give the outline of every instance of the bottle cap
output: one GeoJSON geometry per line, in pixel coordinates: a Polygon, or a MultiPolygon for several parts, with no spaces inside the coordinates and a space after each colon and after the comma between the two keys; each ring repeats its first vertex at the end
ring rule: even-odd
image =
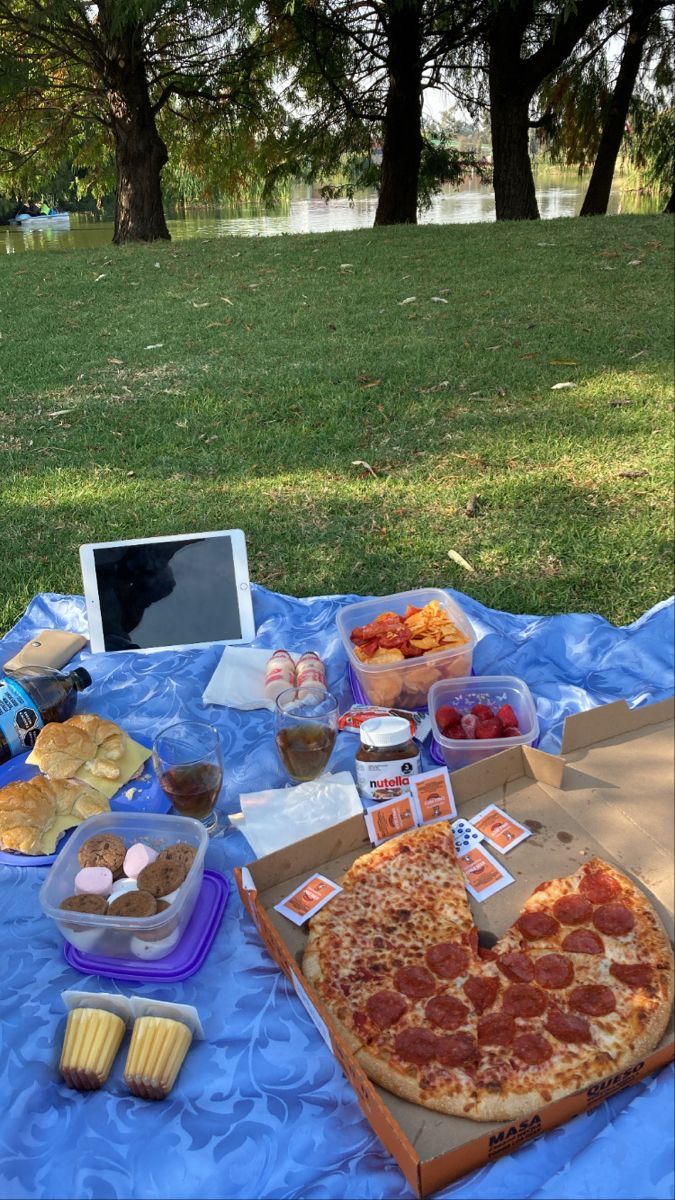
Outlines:
{"type": "Polygon", "coordinates": [[[402,744],[411,739],[410,725],[406,718],[394,716],[376,717],[364,721],[360,728],[360,736],[362,744],[375,747],[389,747],[402,744]]]}
{"type": "Polygon", "coordinates": [[[77,691],[82,690],[92,684],[92,680],[91,677],[86,669],[82,667],[79,667],[70,672],[70,676],[73,681],[74,686],[77,691]]]}

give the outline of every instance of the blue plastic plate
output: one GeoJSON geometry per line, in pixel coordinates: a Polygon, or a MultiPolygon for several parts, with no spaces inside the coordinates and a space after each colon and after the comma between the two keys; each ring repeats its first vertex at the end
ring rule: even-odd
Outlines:
{"type": "MultiPolygon", "coordinates": [[[[110,805],[112,811],[168,812],[171,805],[158,783],[152,764],[148,761],[141,776],[137,779],[127,782],[111,800],[110,805]],[[125,797],[125,792],[133,788],[137,789],[131,799],[125,797]]],[[[24,868],[29,867],[47,867],[52,865],[71,831],[66,831],[59,841],[55,854],[44,856],[31,856],[10,852],[0,851],[0,865],[24,868]]],[[[10,783],[30,779],[39,773],[37,767],[26,762],[29,752],[13,758],[0,767],[0,788],[10,783]]]]}

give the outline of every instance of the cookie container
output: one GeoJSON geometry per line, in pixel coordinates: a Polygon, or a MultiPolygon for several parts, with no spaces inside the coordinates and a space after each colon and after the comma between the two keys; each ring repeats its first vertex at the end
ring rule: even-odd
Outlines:
{"type": "MultiPolygon", "coordinates": [[[[539,724],[533,698],[527,685],[518,678],[509,676],[476,676],[434,683],[429,693],[429,708],[434,738],[442,759],[451,772],[470,765],[498,752],[518,745],[533,746],[539,737],[539,724]],[[464,716],[477,704],[486,704],[496,712],[502,705],[509,703],[517,716],[521,733],[519,737],[463,740],[450,739],[441,733],[435,714],[443,706],[455,706],[464,716]]],[[[433,747],[431,757],[438,759],[433,747]]]]}
{"type": "Polygon", "coordinates": [[[336,615],[337,627],[352,670],[368,703],[386,707],[420,708],[426,706],[430,687],[441,681],[470,675],[476,637],[470,622],[459,606],[442,589],[426,588],[360,601],[341,608],[336,615]],[[355,645],[349,638],[353,629],[371,622],[379,615],[386,612],[394,612],[403,617],[408,604],[420,608],[434,600],[438,601],[452,621],[468,640],[460,646],[447,648],[416,658],[381,664],[361,662],[355,653],[355,645]]]}
{"type": "Polygon", "coordinates": [[[177,947],[186,929],[201,889],[208,836],[201,822],[185,817],[153,813],[122,813],[108,812],[91,817],[77,827],[55,861],[40,890],[39,897],[43,912],[55,922],[64,939],[82,953],[105,958],[123,958],[141,962],[163,958],[177,947]],[[142,842],[159,851],[180,841],[194,847],[197,853],[187,877],[167,909],[150,917],[136,918],[77,913],[60,909],[60,903],[75,892],[74,879],[79,869],[78,852],[85,841],[97,834],[113,834],[121,838],[128,847],[137,842],[142,842]]]}

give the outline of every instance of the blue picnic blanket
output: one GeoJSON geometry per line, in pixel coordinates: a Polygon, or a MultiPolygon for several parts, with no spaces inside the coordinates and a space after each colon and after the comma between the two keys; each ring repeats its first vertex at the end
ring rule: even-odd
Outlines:
{"type": "MultiPolygon", "coordinates": [[[[288,983],[267,954],[234,889],[219,933],[204,966],[195,976],[172,986],[119,987],[111,981],[81,976],[65,963],[59,931],[39,912],[38,893],[45,870],[1,866],[1,925],[5,984],[0,995],[4,1049],[0,1063],[0,1107],[3,1112],[0,1196],[16,1198],[231,1198],[237,1200],[307,1197],[343,1200],[408,1198],[410,1187],[363,1117],[352,1089],[288,983]],[[70,988],[131,991],[197,1005],[208,1037],[191,1048],[174,1092],[161,1106],[129,1096],[122,1079],[124,1053],[119,1055],[105,1088],[89,1095],[68,1091],[56,1071],[65,1017],[59,993],[70,988]]],[[[468,596],[451,592],[476,628],[475,674],[513,674],[527,681],[536,701],[541,729],[540,748],[557,752],[565,715],[624,697],[632,706],[658,701],[673,692],[673,601],[659,604],[630,626],[615,628],[597,615],[523,616],[487,609],[468,596]]],[[[673,1195],[673,1067],[604,1101],[599,1107],[442,1190],[441,1197],[669,1200],[673,1195]]],[[[239,793],[285,783],[273,750],[271,714],[204,706],[200,698],[220,656],[217,648],[155,655],[79,655],[94,679],[80,704],[122,723],[130,734],[146,742],[174,718],[206,718],[220,729],[227,764],[222,810],[237,812],[239,793]]],[[[358,597],[339,596],[298,599],[253,587],[258,646],[318,650],[327,663],[330,686],[346,708],[351,701],[344,654],[335,629],[336,609],[358,597]]],[[[87,633],[83,599],[74,596],[40,595],[0,644],[1,664],[41,628],[56,627],[87,633]]],[[[206,865],[227,875],[253,856],[243,836],[231,827],[208,848],[206,865]]],[[[346,734],[339,741],[330,769],[350,768],[355,745],[346,734]]]]}

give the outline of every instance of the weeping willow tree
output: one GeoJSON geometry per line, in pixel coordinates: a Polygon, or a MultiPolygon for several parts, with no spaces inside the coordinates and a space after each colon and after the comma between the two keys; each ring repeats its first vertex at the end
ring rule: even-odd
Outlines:
{"type": "Polygon", "coordinates": [[[99,188],[114,182],[116,196],[114,241],[169,239],[162,199],[162,172],[167,163],[172,133],[177,145],[185,145],[185,128],[190,127],[196,142],[208,140],[210,130],[218,130],[219,164],[229,140],[240,147],[245,130],[265,129],[277,107],[272,86],[274,59],[255,19],[255,5],[244,0],[194,3],[189,0],[100,0],[96,5],[83,0],[0,0],[0,76],[0,173],[24,180],[34,179],[40,167],[67,157],[87,170],[90,182],[99,188]]]}

